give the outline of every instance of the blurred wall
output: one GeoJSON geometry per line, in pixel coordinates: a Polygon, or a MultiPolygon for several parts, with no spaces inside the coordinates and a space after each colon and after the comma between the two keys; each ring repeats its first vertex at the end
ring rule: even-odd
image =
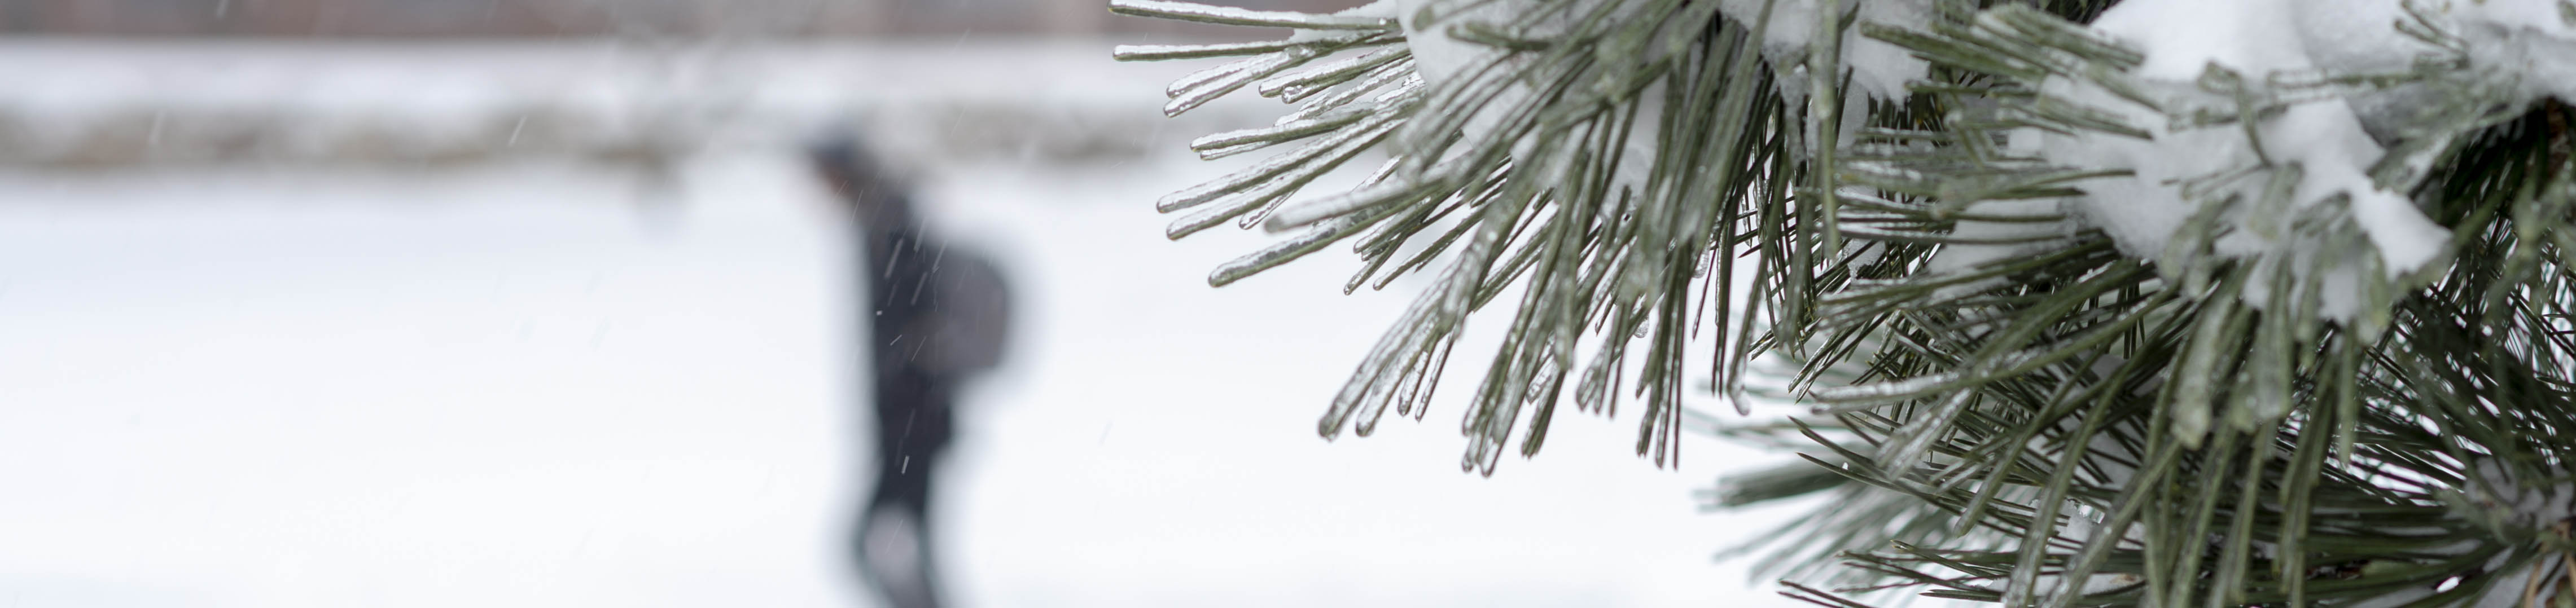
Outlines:
{"type": "MultiPolygon", "coordinates": [[[[204,164],[442,166],[542,157],[653,167],[721,138],[726,145],[798,142],[820,129],[861,128],[909,156],[1117,162],[1141,153],[1158,134],[1214,132],[1270,119],[1274,104],[1248,115],[1223,102],[1174,121],[1156,114],[1164,82],[1205,65],[1112,63],[1106,57],[1110,44],[1275,38],[1283,32],[1111,15],[1104,0],[0,0],[0,70],[13,80],[0,90],[0,168],[121,169],[204,164]]],[[[1199,0],[1261,9],[1331,11],[1365,0],[1199,0]]]]}
{"type": "MultiPolygon", "coordinates": [[[[662,34],[691,36],[742,35],[828,37],[890,37],[974,34],[1198,33],[1222,31],[1195,24],[1115,17],[1105,12],[1105,0],[0,0],[0,33],[107,36],[410,37],[521,37],[662,34]]],[[[1215,3],[1262,9],[1332,11],[1358,4],[1355,0],[1210,0],[1215,3]]]]}

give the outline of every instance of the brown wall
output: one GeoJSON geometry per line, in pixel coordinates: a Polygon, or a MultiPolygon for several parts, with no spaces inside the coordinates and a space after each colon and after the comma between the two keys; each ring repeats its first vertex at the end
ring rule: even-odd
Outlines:
{"type": "MultiPolygon", "coordinates": [[[[0,0],[0,33],[126,36],[406,37],[487,37],[584,36],[631,34],[813,36],[893,36],[1124,33],[1214,34],[1240,38],[1247,31],[1108,15],[1105,0],[0,0]]],[[[1352,6],[1360,0],[1202,0],[1253,8],[1328,11],[1352,6]]]]}

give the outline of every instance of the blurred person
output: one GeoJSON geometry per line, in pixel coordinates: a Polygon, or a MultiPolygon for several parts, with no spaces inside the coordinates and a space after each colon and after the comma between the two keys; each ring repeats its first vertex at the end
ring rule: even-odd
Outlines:
{"type": "Polygon", "coordinates": [[[841,138],[812,147],[811,162],[849,210],[856,229],[857,263],[871,330],[866,337],[875,421],[876,477],[871,495],[852,528],[851,549],[861,577],[890,605],[899,608],[941,606],[929,516],[938,458],[953,437],[954,403],[960,384],[1000,363],[1008,327],[1008,293],[1000,274],[988,261],[928,233],[905,192],[858,142],[841,138]]]}

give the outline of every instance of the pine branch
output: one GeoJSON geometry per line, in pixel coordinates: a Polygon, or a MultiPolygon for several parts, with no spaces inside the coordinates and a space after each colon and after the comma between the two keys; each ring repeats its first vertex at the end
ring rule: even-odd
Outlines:
{"type": "MultiPolygon", "coordinates": [[[[1348,239],[1366,264],[1345,290],[1427,270],[1437,278],[1361,363],[1318,424],[1322,435],[1369,434],[1386,410],[1421,416],[1467,319],[1515,291],[1507,330],[1464,414],[1465,468],[1490,475],[1517,431],[1524,456],[1538,451],[1560,402],[1609,413],[1624,396],[1646,403],[1636,452],[1671,464],[1684,420],[1684,353],[1705,330],[1716,360],[1707,384],[1740,406],[1763,399],[1809,405],[1794,429],[1831,456],[1736,481],[1716,499],[1722,506],[1834,491],[1840,504],[1771,539],[1791,574],[1840,558],[1851,599],[1919,586],[1930,596],[2030,605],[2453,604],[2576,598],[2572,456],[2576,456],[2576,234],[2567,231],[2576,198],[2567,106],[2540,98],[2443,16],[2413,6],[2397,28],[2435,50],[2401,68],[2369,71],[2208,69],[2185,81],[2145,69],[2154,53],[2094,25],[2112,1],[1504,0],[1386,2],[1333,15],[1291,15],[1119,0],[1118,12],[1300,28],[1285,41],[1188,47],[1121,47],[1120,59],[1243,57],[1174,84],[1172,113],[1240,89],[1300,104],[1273,127],[1215,134],[1192,145],[1209,158],[1299,141],[1297,149],[1163,200],[1177,238],[1227,221],[1302,234],[1217,269],[1220,286],[1348,239]],[[1847,60],[1887,44],[1927,63],[1905,97],[1871,97],[1847,60]],[[2404,95],[2413,111],[2374,119],[2375,160],[2351,165],[2328,136],[2363,137],[2344,103],[2404,95]],[[1367,149],[1393,158],[1350,192],[1292,201],[1298,190],[1367,149]],[[2125,204],[2181,208],[2161,233],[2118,222],[2125,204]],[[2410,217],[2437,234],[2427,244],[2400,238],[2410,217]],[[2156,165],[2206,149],[2220,162],[2156,165]],[[2344,130],[2284,131],[2291,117],[2344,130]],[[1927,10],[1916,21],[1886,22],[1912,5],[1927,10]]],[[[1860,605],[1842,595],[1799,586],[1791,596],[1830,606],[1860,605]]]]}

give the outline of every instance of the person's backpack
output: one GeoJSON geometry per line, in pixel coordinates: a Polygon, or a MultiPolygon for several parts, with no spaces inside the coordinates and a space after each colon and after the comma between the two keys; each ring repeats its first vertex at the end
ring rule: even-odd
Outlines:
{"type": "Polygon", "coordinates": [[[1008,286],[999,270],[988,260],[961,247],[949,249],[942,254],[931,274],[937,308],[928,314],[933,335],[921,356],[924,367],[946,374],[960,376],[982,372],[997,366],[1004,356],[1010,329],[1011,311],[1008,286]]]}

